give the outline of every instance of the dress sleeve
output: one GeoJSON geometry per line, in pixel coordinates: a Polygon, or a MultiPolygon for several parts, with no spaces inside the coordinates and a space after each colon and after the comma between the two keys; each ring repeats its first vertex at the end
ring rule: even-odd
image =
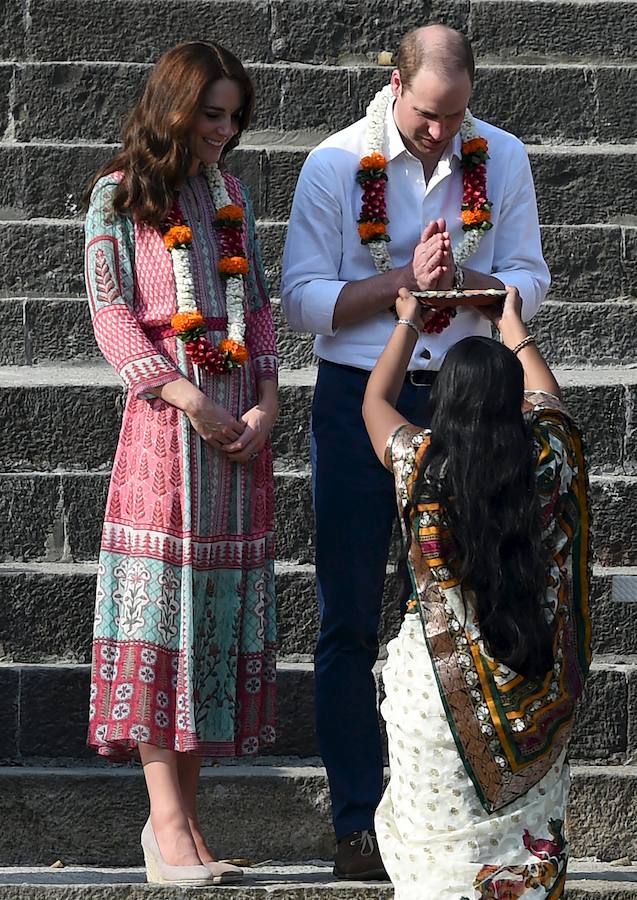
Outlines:
{"type": "Polygon", "coordinates": [[[579,476],[585,476],[582,471],[581,440],[577,427],[571,420],[564,404],[557,398],[550,394],[542,392],[525,392],[526,414],[531,416],[536,444],[536,478],[546,539],[554,556],[558,554],[562,559],[568,553],[580,516],[580,504],[586,499],[579,496],[581,492],[578,486],[579,476]],[[565,529],[558,525],[566,517],[572,524],[565,529]]]}
{"type": "Polygon", "coordinates": [[[257,382],[268,379],[276,381],[278,376],[278,356],[276,346],[276,333],[272,313],[268,286],[251,202],[244,187],[243,194],[246,214],[247,234],[247,248],[249,263],[248,288],[249,294],[249,313],[246,323],[246,342],[256,377],[257,382]]]}
{"type": "Polygon", "coordinates": [[[145,334],[134,313],[134,255],[133,222],[112,212],[112,197],[117,182],[108,177],[100,180],[93,191],[85,223],[85,277],[91,316],[97,344],[107,360],[119,374],[127,388],[136,396],[149,399],[154,397],[153,389],[183,376],[173,363],[159,352],[145,334]]]}
{"type": "Polygon", "coordinates": [[[394,474],[399,511],[402,512],[410,498],[412,485],[417,476],[417,466],[430,442],[430,432],[410,424],[403,424],[390,435],[387,442],[384,462],[386,467],[394,474]]]}

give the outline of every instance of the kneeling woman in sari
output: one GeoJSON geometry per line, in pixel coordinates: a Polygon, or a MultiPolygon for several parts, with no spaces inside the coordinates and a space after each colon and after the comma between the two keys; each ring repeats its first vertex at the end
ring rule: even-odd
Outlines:
{"type": "Polygon", "coordinates": [[[579,433],[561,402],[558,385],[521,319],[518,292],[510,288],[503,306],[486,311],[501,333],[502,343],[478,336],[462,340],[449,351],[431,392],[432,429],[416,428],[394,410],[422,321],[422,307],[404,290],[396,305],[400,319],[369,380],[362,411],[375,452],[395,476],[400,515],[403,519],[413,591],[399,635],[389,643],[382,713],[387,723],[391,779],[375,817],[379,848],[399,900],[476,900],[480,898],[557,898],[563,895],[568,852],[563,825],[570,781],[566,753],[574,712],[591,661],[588,603],[586,480],[579,433]]]}

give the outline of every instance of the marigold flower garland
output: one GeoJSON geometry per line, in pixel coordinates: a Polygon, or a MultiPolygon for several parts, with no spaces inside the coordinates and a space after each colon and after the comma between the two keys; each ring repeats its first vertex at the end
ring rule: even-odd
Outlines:
{"type": "MultiPolygon", "coordinates": [[[[379,273],[389,271],[393,266],[388,246],[390,240],[385,196],[388,179],[386,171],[387,161],[382,153],[384,143],[386,114],[393,95],[388,84],[375,95],[367,109],[369,155],[362,157],[356,179],[364,191],[358,227],[361,243],[368,246],[375,266],[379,273]]],[[[463,198],[461,215],[465,237],[453,251],[454,260],[459,266],[476,251],[483,236],[491,227],[491,205],[486,194],[486,161],[488,157],[488,142],[478,134],[473,116],[467,109],[460,130],[462,144],[461,164],[463,175],[463,198]]],[[[422,329],[427,333],[440,333],[450,322],[455,313],[455,309],[438,310],[422,329]]]]}
{"type": "Polygon", "coordinates": [[[226,282],[226,299],[228,323],[228,336],[215,347],[206,336],[207,328],[205,319],[196,305],[191,263],[192,230],[185,222],[177,205],[173,208],[163,235],[164,243],[171,255],[175,280],[177,313],[171,318],[171,325],[179,339],[185,343],[186,353],[194,364],[208,372],[219,373],[241,367],[250,357],[244,344],[245,328],[244,301],[244,277],[248,274],[249,266],[243,243],[244,212],[241,206],[232,203],[218,165],[205,167],[205,173],[216,212],[215,227],[219,235],[221,256],[217,268],[226,282]]]}

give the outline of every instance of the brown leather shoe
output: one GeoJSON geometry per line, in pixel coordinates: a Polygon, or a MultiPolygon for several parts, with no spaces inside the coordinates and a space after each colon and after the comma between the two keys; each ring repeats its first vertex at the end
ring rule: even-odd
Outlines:
{"type": "Polygon", "coordinates": [[[332,874],[339,878],[360,881],[375,880],[388,881],[389,879],[381,858],[374,831],[364,830],[351,833],[343,838],[338,842],[335,863],[332,874]]]}

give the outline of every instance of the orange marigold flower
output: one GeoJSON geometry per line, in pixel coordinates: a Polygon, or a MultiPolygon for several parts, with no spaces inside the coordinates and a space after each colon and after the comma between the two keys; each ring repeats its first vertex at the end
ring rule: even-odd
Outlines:
{"type": "Polygon", "coordinates": [[[478,137],[462,143],[462,152],[466,155],[470,155],[478,151],[487,151],[488,144],[485,138],[478,137]]]}
{"type": "Polygon", "coordinates": [[[182,334],[205,325],[205,320],[203,316],[198,310],[194,312],[176,313],[171,320],[171,326],[178,334],[182,334]]]}
{"type": "Polygon", "coordinates": [[[364,170],[379,169],[385,169],[387,165],[387,160],[381,153],[375,152],[370,155],[363,157],[360,161],[361,168],[364,170]]]}
{"type": "Polygon", "coordinates": [[[164,243],[169,250],[179,246],[188,246],[192,241],[192,232],[190,227],[186,225],[174,225],[163,236],[164,243]]]}
{"type": "Polygon", "coordinates": [[[386,234],[386,225],[381,222],[361,222],[358,226],[358,230],[360,237],[364,240],[369,240],[377,236],[386,234]]]}
{"type": "Polygon", "coordinates": [[[246,258],[241,256],[233,256],[231,257],[225,257],[220,260],[218,266],[220,273],[225,276],[244,275],[248,274],[248,262],[246,258]]]}
{"type": "Polygon", "coordinates": [[[471,210],[467,209],[462,211],[461,215],[463,223],[466,225],[472,225],[490,221],[491,218],[491,214],[489,210],[471,210]]]}
{"type": "Polygon", "coordinates": [[[244,215],[243,208],[235,204],[230,204],[220,208],[217,212],[217,219],[221,221],[243,221],[244,215]]]}
{"type": "Polygon", "coordinates": [[[230,354],[232,361],[242,366],[248,360],[249,356],[247,349],[240,343],[230,339],[222,339],[218,346],[219,351],[223,353],[227,352],[230,354]]]}

